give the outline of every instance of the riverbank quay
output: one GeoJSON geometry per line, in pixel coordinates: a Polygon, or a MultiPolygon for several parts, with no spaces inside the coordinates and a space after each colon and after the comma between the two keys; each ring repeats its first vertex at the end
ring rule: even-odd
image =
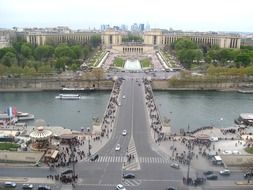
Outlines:
{"type": "MultiPolygon", "coordinates": [[[[31,91],[58,91],[63,89],[61,88],[73,88],[73,87],[81,89],[82,88],[90,92],[90,89],[99,90],[112,90],[114,82],[114,80],[110,79],[93,79],[89,80],[76,78],[68,78],[46,77],[39,78],[0,78],[0,92],[31,91]]],[[[200,90],[211,91],[209,90],[218,91],[240,91],[241,88],[245,89],[245,86],[251,86],[253,82],[251,79],[229,80],[224,80],[204,81],[193,81],[183,80],[175,82],[175,79],[159,79],[155,77],[150,77],[151,81],[151,85],[153,90],[166,90],[170,91],[175,90],[200,90]]]]}
{"type": "Polygon", "coordinates": [[[169,137],[158,142],[158,148],[167,154],[168,159],[172,161],[186,166],[188,163],[188,156],[190,152],[191,158],[191,167],[195,170],[199,171],[203,171],[210,170],[218,172],[225,168],[240,170],[247,170],[247,166],[248,167],[253,165],[253,155],[246,152],[245,149],[249,145],[250,141],[249,135],[246,140],[245,135],[246,134],[252,134],[253,130],[252,126],[247,128],[248,129],[243,129],[239,127],[229,128],[217,128],[213,126],[208,126],[193,131],[188,133],[180,134],[173,133],[169,137]],[[213,158],[217,155],[222,159],[218,161],[213,158]]]}

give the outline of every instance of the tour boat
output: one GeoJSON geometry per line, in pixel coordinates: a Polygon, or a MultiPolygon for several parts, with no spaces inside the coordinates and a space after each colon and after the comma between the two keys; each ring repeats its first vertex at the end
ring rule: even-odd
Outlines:
{"type": "Polygon", "coordinates": [[[241,113],[239,117],[237,118],[239,119],[235,119],[234,122],[239,125],[243,124],[241,125],[253,126],[253,113],[241,113]]]}
{"type": "Polygon", "coordinates": [[[90,87],[91,88],[88,87],[86,88],[62,88],[62,91],[68,92],[81,91],[85,91],[94,90],[94,88],[90,87]]]}
{"type": "Polygon", "coordinates": [[[69,100],[79,100],[80,99],[80,95],[78,94],[58,94],[60,95],[56,96],[56,99],[69,100]]]}
{"type": "Polygon", "coordinates": [[[17,112],[16,116],[18,120],[19,121],[34,120],[34,115],[29,113],[23,112],[17,112]]]}

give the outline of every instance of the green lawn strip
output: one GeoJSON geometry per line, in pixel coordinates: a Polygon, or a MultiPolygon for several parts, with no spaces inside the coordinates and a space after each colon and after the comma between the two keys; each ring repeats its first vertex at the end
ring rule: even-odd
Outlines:
{"type": "Polygon", "coordinates": [[[114,61],[114,63],[113,63],[115,67],[118,67],[123,68],[125,63],[125,61],[121,58],[115,58],[114,61]]]}
{"type": "Polygon", "coordinates": [[[149,59],[144,59],[140,61],[142,68],[150,68],[151,67],[151,63],[149,59]]]}
{"type": "Polygon", "coordinates": [[[20,147],[20,145],[13,143],[0,143],[0,150],[12,150],[16,149],[20,147]]]}
{"type": "Polygon", "coordinates": [[[248,153],[253,154],[253,147],[249,147],[245,148],[245,151],[248,153]]]}

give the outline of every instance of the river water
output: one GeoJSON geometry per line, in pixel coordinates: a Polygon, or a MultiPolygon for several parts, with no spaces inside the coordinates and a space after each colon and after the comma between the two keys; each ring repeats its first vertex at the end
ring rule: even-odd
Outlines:
{"type": "MultiPolygon", "coordinates": [[[[240,113],[247,112],[253,113],[253,95],[249,94],[243,94],[235,92],[196,91],[155,91],[154,94],[156,103],[162,117],[165,116],[171,120],[172,131],[177,131],[181,128],[187,129],[189,124],[191,130],[196,128],[210,125],[214,125],[218,127],[226,127],[233,126],[234,119],[238,117],[240,113]]],[[[102,118],[110,95],[110,91],[94,91],[90,92],[79,93],[83,98],[79,100],[64,100],[54,99],[60,92],[3,92],[0,93],[0,112],[2,112],[9,106],[15,106],[18,111],[33,113],[37,119],[44,119],[46,123],[52,126],[61,126],[79,131],[81,127],[90,127],[92,123],[92,118],[97,117],[102,118]]]]}

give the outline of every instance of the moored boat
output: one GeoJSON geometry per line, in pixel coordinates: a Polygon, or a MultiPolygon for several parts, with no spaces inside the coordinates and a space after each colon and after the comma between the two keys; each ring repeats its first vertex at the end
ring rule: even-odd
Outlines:
{"type": "Polygon", "coordinates": [[[17,112],[16,116],[18,120],[19,121],[34,120],[34,118],[35,118],[33,114],[28,113],[24,112],[17,112]]]}
{"type": "Polygon", "coordinates": [[[71,100],[79,100],[80,99],[80,95],[78,94],[60,94],[54,98],[56,98],[56,99],[71,100]]]}
{"type": "Polygon", "coordinates": [[[253,126],[253,113],[241,113],[238,118],[234,120],[235,123],[239,125],[242,125],[253,126]]]}

